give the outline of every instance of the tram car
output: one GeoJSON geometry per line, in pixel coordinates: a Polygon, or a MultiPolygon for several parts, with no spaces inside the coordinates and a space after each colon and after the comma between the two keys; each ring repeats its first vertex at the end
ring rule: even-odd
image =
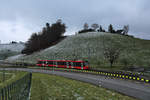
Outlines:
{"type": "Polygon", "coordinates": [[[54,67],[63,68],[67,68],[82,69],[88,69],[88,62],[86,61],[78,61],[64,60],[38,60],[37,64],[35,65],[42,67],[54,67]]]}

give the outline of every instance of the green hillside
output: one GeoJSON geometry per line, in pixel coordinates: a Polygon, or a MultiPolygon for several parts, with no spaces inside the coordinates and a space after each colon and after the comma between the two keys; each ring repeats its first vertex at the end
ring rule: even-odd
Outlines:
{"type": "Polygon", "coordinates": [[[117,59],[113,65],[115,67],[123,68],[124,67],[129,66],[149,67],[150,67],[150,40],[145,40],[121,35],[108,33],[96,32],[89,32],[91,33],[86,33],[75,35],[69,36],[65,39],[59,43],[54,46],[51,47],[39,52],[37,52],[31,55],[26,56],[22,56],[14,61],[21,62],[36,63],[38,59],[45,59],[54,60],[58,59],[63,60],[61,59],[72,60],[88,60],[90,64],[91,67],[108,68],[110,67],[109,61],[104,57],[104,48],[111,47],[119,49],[121,49],[119,57],[119,59],[117,59]]]}
{"type": "Polygon", "coordinates": [[[3,60],[7,58],[8,57],[20,54],[20,52],[8,50],[6,49],[4,50],[0,50],[0,60],[3,60]]]}

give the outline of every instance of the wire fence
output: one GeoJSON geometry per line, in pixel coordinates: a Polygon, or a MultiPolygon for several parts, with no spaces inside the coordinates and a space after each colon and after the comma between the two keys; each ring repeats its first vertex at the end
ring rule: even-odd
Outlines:
{"type": "Polygon", "coordinates": [[[29,73],[25,75],[25,76],[18,80],[14,82],[9,85],[8,85],[5,87],[0,89],[0,100],[29,100],[29,98],[31,83],[32,73],[29,73]]]}

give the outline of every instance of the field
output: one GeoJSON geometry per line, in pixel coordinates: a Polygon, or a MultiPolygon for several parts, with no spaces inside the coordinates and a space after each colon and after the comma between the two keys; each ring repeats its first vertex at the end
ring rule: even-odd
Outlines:
{"type": "Polygon", "coordinates": [[[125,67],[129,67],[136,66],[141,67],[150,68],[150,44],[149,46],[150,42],[149,40],[145,40],[121,35],[108,33],[96,32],[95,33],[91,32],[92,33],[85,33],[77,35],[71,36],[69,36],[65,39],[59,43],[54,46],[51,47],[44,50],[39,51],[41,52],[36,52],[30,55],[21,56],[16,59],[15,59],[11,61],[19,62],[36,63],[38,59],[60,60],[64,59],[69,60],[88,60],[90,64],[90,67],[102,68],[106,68],[108,69],[110,65],[108,60],[104,58],[104,45],[108,47],[111,46],[117,46],[117,48],[121,48],[121,52],[118,59],[115,62],[113,67],[117,69],[122,69],[125,67]]]}
{"type": "Polygon", "coordinates": [[[31,100],[134,100],[136,99],[126,96],[123,95],[110,90],[105,89],[100,87],[94,86],[90,84],[77,81],[73,80],[72,80],[58,76],[50,75],[47,74],[33,73],[32,79],[31,94],[31,100]]]}
{"type": "Polygon", "coordinates": [[[15,81],[19,79],[24,76],[27,72],[13,71],[0,71],[0,88],[1,88],[8,85],[9,84],[10,84],[15,81]],[[3,83],[3,72],[5,72],[5,80],[3,83]]]}
{"type": "Polygon", "coordinates": [[[14,78],[14,73],[10,72],[7,71],[7,72],[0,71],[0,85],[2,83],[4,79],[6,80],[4,81],[6,81],[12,78],[13,76],[14,78]],[[5,72],[5,76],[4,74],[5,72]],[[5,77],[5,78],[4,78],[4,77],[5,77]]]}

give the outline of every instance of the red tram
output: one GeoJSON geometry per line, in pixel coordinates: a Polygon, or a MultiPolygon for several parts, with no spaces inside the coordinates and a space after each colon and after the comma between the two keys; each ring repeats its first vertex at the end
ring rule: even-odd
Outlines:
{"type": "Polygon", "coordinates": [[[53,67],[64,68],[68,68],[83,69],[88,69],[88,62],[86,61],[78,61],[64,60],[38,60],[37,64],[35,65],[43,67],[44,66],[53,67]]]}

